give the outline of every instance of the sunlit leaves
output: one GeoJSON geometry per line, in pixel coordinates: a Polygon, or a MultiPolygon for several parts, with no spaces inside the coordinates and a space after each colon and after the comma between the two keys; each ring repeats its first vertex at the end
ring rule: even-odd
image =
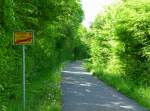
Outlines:
{"type": "Polygon", "coordinates": [[[113,6],[113,5],[106,9],[106,11],[102,14],[97,16],[97,17],[91,28],[90,35],[92,43],[89,43],[91,47],[90,49],[93,62],[93,64],[102,64],[104,65],[100,65],[102,69],[108,73],[113,74],[113,73],[124,74],[129,78],[134,80],[138,80],[137,84],[150,84],[149,79],[150,81],[150,69],[148,65],[150,62],[150,47],[149,49],[150,41],[150,9],[149,7],[150,1],[146,0],[127,0],[125,1],[113,6]]]}
{"type": "MultiPolygon", "coordinates": [[[[74,0],[0,0],[0,110],[1,110],[1,107],[7,108],[9,106],[9,102],[13,101],[17,98],[18,99],[22,95],[16,92],[21,88],[17,85],[21,83],[21,63],[22,63],[21,59],[22,55],[21,51],[21,46],[13,46],[13,31],[20,30],[33,30],[35,35],[34,44],[26,47],[27,53],[26,52],[27,64],[26,62],[27,68],[27,73],[26,77],[28,82],[36,77],[40,77],[44,75],[38,75],[38,71],[50,70],[54,69],[65,60],[72,58],[73,54],[73,51],[76,46],[78,41],[76,37],[77,35],[78,29],[83,18],[83,12],[81,8],[81,5],[74,0]],[[1,92],[3,89],[7,91],[2,93],[1,92]],[[5,106],[4,100],[7,104],[5,106]],[[1,93],[3,96],[1,99],[1,93]],[[13,89],[16,88],[16,90],[13,89]]],[[[10,107],[10,109],[15,110],[10,107]]]]}

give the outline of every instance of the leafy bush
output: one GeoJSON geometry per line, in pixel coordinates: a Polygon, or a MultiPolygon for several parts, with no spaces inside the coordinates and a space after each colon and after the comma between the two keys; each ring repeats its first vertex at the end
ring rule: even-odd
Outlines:
{"type": "Polygon", "coordinates": [[[82,12],[80,4],[73,0],[56,0],[58,1],[46,0],[0,0],[0,110],[7,111],[7,107],[12,107],[9,109],[17,111],[9,104],[15,101],[16,105],[20,103],[21,99],[21,88],[22,74],[21,76],[22,70],[22,46],[14,46],[12,38],[13,34],[13,31],[20,30],[34,30],[35,34],[35,41],[33,45],[26,47],[26,62],[27,72],[26,70],[27,75],[26,80],[27,78],[27,84],[31,84],[37,78],[42,78],[46,73],[39,73],[43,70],[49,71],[48,73],[53,73],[60,65],[64,61],[73,57],[73,50],[76,46],[75,41],[78,41],[75,37],[77,33],[79,27],[82,20],[83,12],[82,12]]]}
{"type": "Polygon", "coordinates": [[[104,72],[112,74],[121,74],[122,76],[132,80],[137,84],[150,85],[150,77],[149,72],[150,74],[149,62],[150,64],[149,57],[150,33],[149,34],[150,25],[150,9],[148,5],[150,2],[145,0],[138,1],[136,0],[128,0],[124,2],[120,2],[119,4],[110,6],[103,14],[98,16],[95,21],[92,25],[91,27],[91,31],[90,33],[86,35],[91,37],[90,48],[91,52],[90,52],[92,59],[93,67],[97,67],[101,68],[104,72]]]}
{"type": "Polygon", "coordinates": [[[104,13],[98,15],[96,19],[92,25],[89,31],[84,36],[88,45],[90,49],[90,58],[88,62],[87,61],[85,66],[93,72],[99,78],[105,81],[114,87],[118,90],[137,100],[138,102],[147,107],[150,108],[150,101],[149,103],[150,93],[149,89],[150,85],[150,49],[149,51],[150,45],[150,6],[149,8],[150,0],[123,0],[118,3],[110,6],[106,9],[104,13]]]}

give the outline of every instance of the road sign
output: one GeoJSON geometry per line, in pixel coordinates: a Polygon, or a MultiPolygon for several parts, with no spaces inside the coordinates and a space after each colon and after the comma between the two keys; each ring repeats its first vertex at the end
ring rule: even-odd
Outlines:
{"type": "Polygon", "coordinates": [[[26,55],[25,45],[29,45],[33,43],[33,41],[34,33],[31,31],[16,31],[15,30],[14,35],[13,39],[14,37],[13,43],[14,41],[14,45],[22,45],[22,70],[23,68],[22,73],[22,78],[23,76],[22,80],[23,94],[23,111],[26,111],[26,57],[25,59],[26,55]]]}
{"type": "Polygon", "coordinates": [[[14,44],[17,45],[27,45],[32,44],[33,40],[33,32],[31,31],[17,31],[15,32],[14,33],[14,44]]]}

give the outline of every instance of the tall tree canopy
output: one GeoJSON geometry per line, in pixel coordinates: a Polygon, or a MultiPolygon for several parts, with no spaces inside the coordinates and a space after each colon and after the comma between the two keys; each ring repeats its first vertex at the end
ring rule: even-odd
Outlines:
{"type": "Polygon", "coordinates": [[[76,45],[76,35],[81,22],[83,18],[83,12],[81,8],[81,4],[75,0],[0,0],[0,110],[6,111],[7,107],[10,107],[9,102],[14,100],[21,96],[15,91],[20,90],[20,86],[17,85],[21,83],[21,46],[14,46],[12,40],[13,31],[20,30],[33,30],[35,33],[35,43],[31,46],[26,46],[27,54],[27,81],[29,82],[37,76],[43,76],[36,73],[41,69],[51,69],[58,66],[58,64],[62,63],[64,60],[69,59],[73,57],[73,50],[76,45]]]}
{"type": "Polygon", "coordinates": [[[92,24],[91,29],[87,34],[86,37],[91,39],[90,40],[90,53],[92,61],[93,67],[97,68],[97,70],[101,70],[103,72],[111,74],[118,74],[124,77],[127,77],[132,80],[137,84],[140,85],[138,84],[150,85],[150,66],[150,52],[149,48],[150,44],[150,6],[149,8],[150,1],[146,0],[124,0],[126,1],[122,1],[118,4],[113,5],[107,8],[105,12],[102,14],[98,15],[94,23],[92,24]]]}

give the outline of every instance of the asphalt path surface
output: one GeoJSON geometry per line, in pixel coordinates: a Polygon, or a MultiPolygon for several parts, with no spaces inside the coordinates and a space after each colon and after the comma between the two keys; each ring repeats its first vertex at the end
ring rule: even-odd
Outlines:
{"type": "Polygon", "coordinates": [[[133,100],[130,99],[122,94],[118,92],[114,89],[107,85],[103,82],[94,77],[82,67],[82,63],[81,61],[77,61],[66,65],[66,66],[64,70],[62,72],[63,77],[62,86],[63,93],[62,102],[62,111],[148,111],[138,104],[133,100]]]}

